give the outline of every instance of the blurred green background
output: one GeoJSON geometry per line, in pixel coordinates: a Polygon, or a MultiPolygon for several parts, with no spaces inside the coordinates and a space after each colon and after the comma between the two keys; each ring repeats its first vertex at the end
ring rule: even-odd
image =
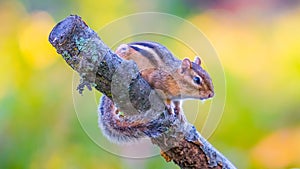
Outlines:
{"type": "Polygon", "coordinates": [[[275,169],[300,167],[300,30],[300,5],[297,0],[264,0],[242,1],[234,0],[205,2],[189,0],[185,1],[177,0],[154,1],[138,0],[117,0],[113,1],[79,0],[46,0],[42,1],[34,0],[1,0],[0,5],[0,73],[1,78],[0,89],[0,168],[61,169],[73,169],[140,168],[177,168],[173,163],[167,163],[159,156],[142,160],[120,158],[101,149],[89,139],[80,126],[75,113],[72,98],[72,78],[73,72],[60,56],[56,54],[55,50],[47,41],[49,33],[56,23],[70,14],[79,14],[93,29],[97,30],[115,19],[132,13],[151,11],[164,12],[182,17],[194,24],[205,33],[215,47],[223,64],[227,83],[227,93],[224,113],[218,128],[209,140],[215,147],[227,157],[239,168],[266,168],[275,169]]]}

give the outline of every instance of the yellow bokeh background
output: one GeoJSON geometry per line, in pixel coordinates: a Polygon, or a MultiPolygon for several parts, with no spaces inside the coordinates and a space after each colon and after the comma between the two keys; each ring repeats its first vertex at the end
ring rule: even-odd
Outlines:
{"type": "MultiPolygon", "coordinates": [[[[26,168],[37,169],[44,168],[48,169],[65,168],[140,168],[177,168],[174,164],[165,162],[160,156],[147,159],[126,159],[118,157],[105,151],[92,142],[81,128],[75,114],[72,99],[72,79],[73,71],[56,52],[48,41],[48,35],[55,24],[70,14],[79,14],[93,29],[98,30],[110,22],[121,17],[138,12],[146,12],[153,11],[174,14],[187,20],[198,27],[208,38],[215,47],[224,68],[227,90],[225,108],[221,122],[209,141],[239,168],[266,168],[275,169],[300,167],[300,25],[300,6],[298,2],[290,3],[280,0],[272,1],[253,1],[253,5],[228,3],[219,1],[215,4],[175,0],[157,1],[128,1],[124,0],[110,1],[81,0],[67,1],[8,0],[0,2],[0,78],[0,168],[26,168]]],[[[194,124],[199,128],[203,124],[194,124]]]]}

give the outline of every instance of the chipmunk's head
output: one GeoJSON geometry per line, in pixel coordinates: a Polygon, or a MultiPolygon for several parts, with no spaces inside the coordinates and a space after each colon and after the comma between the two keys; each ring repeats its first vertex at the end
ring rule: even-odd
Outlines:
{"type": "Polygon", "coordinates": [[[182,62],[180,73],[183,75],[184,79],[183,86],[181,86],[182,97],[188,97],[202,100],[212,98],[214,95],[214,88],[212,82],[212,81],[209,75],[201,66],[201,61],[199,57],[195,57],[194,63],[193,61],[192,63],[189,59],[185,58],[182,62]]]}

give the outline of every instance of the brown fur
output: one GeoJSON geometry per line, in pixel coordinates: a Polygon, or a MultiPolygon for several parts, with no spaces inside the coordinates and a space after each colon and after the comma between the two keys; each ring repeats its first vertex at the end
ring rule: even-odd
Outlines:
{"type": "MultiPolygon", "coordinates": [[[[189,98],[198,99],[207,99],[213,97],[214,91],[211,79],[207,72],[201,68],[201,58],[196,57],[194,62],[191,62],[188,58],[181,61],[175,58],[166,48],[159,44],[152,42],[144,42],[140,43],[139,42],[131,44],[132,46],[125,44],[119,46],[115,53],[125,60],[131,60],[135,61],[140,71],[141,75],[150,85],[153,88],[162,96],[170,113],[175,113],[180,120],[184,121],[185,118],[181,112],[181,99],[189,98]],[[192,78],[199,77],[201,84],[196,84],[192,78]],[[171,104],[175,106],[173,109],[171,104]],[[143,51],[145,55],[142,55],[143,51]]],[[[102,129],[104,134],[111,140],[117,142],[126,142],[130,140],[137,139],[145,136],[145,133],[151,134],[147,127],[149,126],[149,121],[135,121],[120,115],[117,109],[111,100],[104,96],[103,95],[99,111],[99,124],[102,129]]]]}
{"type": "MultiPolygon", "coordinates": [[[[122,44],[116,51],[116,55],[117,54],[124,59],[129,60],[135,61],[138,66],[142,76],[151,86],[153,88],[160,91],[157,93],[162,93],[164,99],[167,106],[171,107],[170,100],[178,100],[187,98],[200,99],[206,99],[211,98],[214,94],[213,87],[209,76],[206,71],[202,69],[201,65],[201,61],[199,57],[196,57],[194,62],[192,62],[187,58],[181,61],[181,67],[174,67],[175,64],[166,64],[170,62],[165,62],[162,60],[172,60],[174,56],[171,54],[164,56],[160,56],[155,52],[159,49],[151,49],[141,45],[142,50],[157,54],[156,56],[152,57],[143,56],[141,53],[130,46],[126,44],[122,44]],[[193,80],[193,77],[200,77],[202,81],[200,85],[195,83],[193,80]],[[171,72],[167,72],[167,70],[176,70],[171,72]],[[165,69],[170,67],[173,69],[165,69]],[[157,60],[150,60],[152,59],[159,59],[157,60]],[[158,65],[154,65],[155,62],[158,65]]],[[[181,107],[176,107],[174,108],[180,111],[181,107]]],[[[135,49],[140,45],[134,45],[135,49]]],[[[173,105],[178,106],[178,103],[173,105]]]]}

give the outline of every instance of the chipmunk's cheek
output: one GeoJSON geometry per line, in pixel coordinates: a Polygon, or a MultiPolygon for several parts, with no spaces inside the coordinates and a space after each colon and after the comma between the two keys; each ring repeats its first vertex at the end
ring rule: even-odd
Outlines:
{"type": "Polygon", "coordinates": [[[202,100],[206,99],[206,95],[204,91],[200,91],[199,93],[199,97],[201,101],[202,100]]]}

